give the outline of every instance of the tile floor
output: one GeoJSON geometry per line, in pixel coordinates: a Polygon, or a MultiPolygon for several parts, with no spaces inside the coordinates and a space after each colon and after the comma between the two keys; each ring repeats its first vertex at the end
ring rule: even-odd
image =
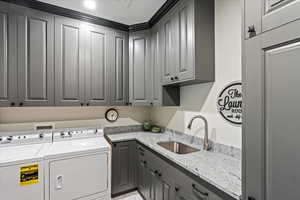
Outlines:
{"type": "Polygon", "coordinates": [[[143,199],[137,191],[134,192],[132,192],[118,197],[111,199],[114,200],[143,200],[143,199]]]}

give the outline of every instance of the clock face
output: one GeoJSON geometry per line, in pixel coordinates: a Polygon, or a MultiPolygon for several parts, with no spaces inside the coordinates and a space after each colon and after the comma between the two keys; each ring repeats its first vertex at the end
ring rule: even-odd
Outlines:
{"type": "Polygon", "coordinates": [[[106,121],[107,119],[109,122],[113,122],[117,121],[117,120],[119,116],[119,114],[117,110],[112,108],[110,109],[108,109],[105,114],[106,121]]]}

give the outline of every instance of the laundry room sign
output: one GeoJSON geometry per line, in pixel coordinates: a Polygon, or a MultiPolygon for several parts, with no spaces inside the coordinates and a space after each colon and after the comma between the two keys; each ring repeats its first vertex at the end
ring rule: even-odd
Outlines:
{"type": "Polygon", "coordinates": [[[222,90],[218,96],[217,103],[218,112],[219,112],[224,119],[232,124],[237,125],[241,125],[242,123],[242,83],[240,82],[234,82],[229,84],[222,90]]]}

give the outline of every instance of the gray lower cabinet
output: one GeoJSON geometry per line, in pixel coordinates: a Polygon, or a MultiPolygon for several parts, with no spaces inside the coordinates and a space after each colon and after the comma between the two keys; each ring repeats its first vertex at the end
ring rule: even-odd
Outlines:
{"type": "Polygon", "coordinates": [[[162,79],[163,85],[178,84],[183,85],[197,83],[211,82],[215,80],[214,45],[214,1],[207,0],[203,1],[191,0],[183,0],[178,2],[176,6],[172,8],[169,12],[158,24],[161,37],[160,42],[163,57],[162,60],[162,79]]]}
{"type": "Polygon", "coordinates": [[[124,32],[116,31],[112,34],[111,63],[111,75],[109,76],[111,80],[111,103],[109,104],[120,106],[124,105],[128,105],[129,101],[129,67],[129,61],[128,40],[128,33],[124,32]]]}
{"type": "Polygon", "coordinates": [[[56,17],[55,20],[55,104],[63,106],[74,106],[83,105],[85,98],[85,90],[84,86],[85,72],[85,32],[80,21],[74,20],[68,18],[60,17],[56,17]]]}
{"type": "MultiPolygon", "coordinates": [[[[153,153],[147,148],[139,144],[137,150],[138,154],[138,165],[137,169],[138,173],[138,189],[140,193],[141,193],[145,200],[222,200],[222,198],[217,194],[208,189],[198,182],[194,180],[180,170],[176,168],[172,165],[158,156],[153,153]]],[[[226,199],[233,199],[228,197],[226,199]]]]}
{"type": "Polygon", "coordinates": [[[85,55],[85,101],[85,105],[98,106],[109,105],[110,101],[110,73],[109,69],[110,65],[110,35],[111,35],[110,31],[106,28],[94,25],[89,25],[86,31],[85,42],[85,48],[86,46],[85,55]]]}
{"type": "Polygon", "coordinates": [[[244,0],[244,8],[245,30],[245,39],[273,29],[289,23],[296,20],[300,19],[300,15],[299,11],[300,7],[300,2],[296,0],[254,0],[250,1],[244,0]]]}
{"type": "Polygon", "coordinates": [[[137,186],[136,181],[137,183],[137,159],[136,142],[135,141],[131,141],[127,142],[113,143],[112,154],[112,196],[114,196],[136,188],[137,186]]]}
{"type": "Polygon", "coordinates": [[[245,83],[243,87],[246,96],[243,110],[246,115],[243,122],[243,155],[243,194],[245,200],[251,197],[258,200],[262,199],[267,200],[290,200],[299,199],[300,192],[297,186],[300,185],[299,163],[298,154],[298,141],[300,140],[299,131],[300,127],[299,123],[300,113],[299,105],[300,97],[300,91],[296,88],[300,83],[299,75],[300,71],[299,65],[300,61],[300,21],[298,20],[245,41],[244,46],[245,56],[243,62],[243,79],[245,83]],[[284,186],[284,192],[281,190],[284,186]]]}
{"type": "Polygon", "coordinates": [[[15,106],[18,102],[18,87],[17,60],[15,56],[17,51],[17,18],[9,9],[8,5],[0,2],[0,106],[15,106]]]}
{"type": "Polygon", "coordinates": [[[129,99],[130,103],[134,106],[147,106],[151,105],[151,91],[150,87],[151,79],[151,56],[151,43],[150,30],[135,32],[130,34],[129,43],[129,99]]]}
{"type": "Polygon", "coordinates": [[[39,106],[54,105],[54,16],[52,15],[36,11],[24,9],[24,11],[18,15],[18,86],[19,106],[39,106]]]}

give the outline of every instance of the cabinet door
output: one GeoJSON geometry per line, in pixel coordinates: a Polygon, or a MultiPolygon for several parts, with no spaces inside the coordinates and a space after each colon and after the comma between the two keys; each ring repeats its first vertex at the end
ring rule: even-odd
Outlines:
{"type": "Polygon", "coordinates": [[[54,17],[48,14],[31,10],[26,10],[23,14],[18,17],[18,67],[19,81],[18,86],[19,92],[20,106],[24,105],[27,106],[37,106],[54,105],[54,17]]]}
{"type": "Polygon", "coordinates": [[[132,33],[130,37],[130,44],[129,48],[130,48],[129,83],[130,98],[130,102],[134,106],[145,106],[150,105],[150,97],[151,93],[150,86],[151,75],[150,70],[150,58],[151,54],[150,49],[151,49],[150,44],[150,36],[149,31],[143,31],[139,32],[132,33]]]}
{"type": "Polygon", "coordinates": [[[146,160],[142,159],[139,159],[138,162],[138,189],[139,191],[146,200],[149,200],[150,196],[150,182],[151,178],[147,165],[148,164],[146,160]]]}
{"type": "Polygon", "coordinates": [[[86,75],[85,80],[85,101],[86,105],[98,106],[107,105],[109,104],[109,71],[109,66],[108,68],[109,62],[109,34],[108,30],[102,27],[98,26],[85,26],[87,33],[85,42],[86,47],[85,74],[86,75]]]}
{"type": "Polygon", "coordinates": [[[109,190],[109,165],[108,167],[109,160],[109,156],[107,152],[101,153],[81,156],[64,159],[56,160],[50,162],[49,171],[50,180],[46,180],[50,182],[49,188],[50,192],[49,196],[50,200],[75,199],[83,199],[93,194],[106,194],[109,190]]]}
{"type": "Polygon", "coordinates": [[[112,47],[113,46],[111,53],[111,73],[110,77],[111,81],[111,105],[127,105],[129,100],[128,99],[128,91],[129,71],[128,67],[129,63],[128,57],[129,59],[128,44],[128,34],[126,33],[120,32],[115,32],[113,35],[112,47]]]}
{"type": "Polygon", "coordinates": [[[245,37],[248,38],[251,33],[248,32],[249,28],[253,26],[255,28],[256,34],[263,32],[265,32],[289,23],[299,19],[300,17],[299,8],[300,10],[300,1],[296,0],[254,0],[250,1],[244,0],[245,24],[245,37]]]}
{"type": "Polygon", "coordinates": [[[175,44],[174,37],[174,24],[175,20],[170,17],[172,16],[168,16],[162,23],[161,27],[160,28],[160,32],[161,38],[160,47],[162,50],[161,54],[162,56],[162,79],[163,85],[166,85],[173,82],[174,80],[175,67],[174,66],[174,60],[177,58],[174,58],[174,47],[173,45],[175,44]]]}
{"type": "Polygon", "coordinates": [[[195,44],[195,39],[194,32],[195,34],[194,25],[194,8],[192,0],[188,0],[180,3],[177,10],[174,16],[175,22],[174,27],[175,25],[175,37],[173,46],[175,53],[174,58],[175,64],[174,62],[175,72],[174,81],[179,82],[191,79],[194,77],[194,70],[195,66],[194,57],[195,52],[194,48],[195,44]]]}
{"type": "Polygon", "coordinates": [[[160,38],[159,32],[155,29],[152,33],[151,42],[151,53],[152,51],[151,58],[151,78],[152,76],[151,83],[151,105],[156,106],[161,106],[162,104],[162,92],[161,73],[161,59],[160,38]]]}
{"type": "Polygon", "coordinates": [[[264,4],[265,8],[263,17],[262,18],[262,28],[263,32],[267,31],[288,23],[299,19],[300,17],[300,11],[299,13],[300,7],[300,1],[296,0],[264,0],[264,4]]]}
{"type": "Polygon", "coordinates": [[[112,177],[112,195],[115,195],[119,193],[125,192],[132,189],[136,188],[136,164],[137,160],[136,153],[136,143],[134,142],[124,142],[120,143],[117,143],[113,145],[112,159],[112,170],[113,168],[112,177]]]}
{"type": "Polygon", "coordinates": [[[300,127],[299,123],[300,111],[298,104],[300,97],[300,91],[294,87],[300,84],[299,78],[300,46],[299,40],[300,38],[300,21],[296,21],[275,30],[264,33],[259,37],[247,41],[245,46],[244,75],[245,84],[244,88],[246,99],[245,111],[246,115],[244,123],[243,152],[243,172],[244,176],[243,181],[243,190],[245,197],[252,197],[256,199],[275,200],[290,200],[299,198],[300,193],[297,187],[300,183],[300,176],[298,172],[300,163],[298,159],[292,159],[298,156],[298,146],[297,142],[300,138],[298,133],[300,127]]]}
{"type": "Polygon", "coordinates": [[[17,87],[18,78],[17,77],[17,61],[16,57],[17,53],[17,18],[9,12],[7,6],[0,4],[0,63],[0,106],[12,106],[16,104],[18,100],[17,87]]]}
{"type": "Polygon", "coordinates": [[[171,200],[175,199],[173,197],[174,190],[173,190],[171,182],[169,182],[160,178],[161,177],[156,177],[155,186],[155,200],[171,200]]]}
{"type": "Polygon", "coordinates": [[[84,47],[85,39],[85,35],[80,21],[74,20],[67,18],[60,17],[56,17],[55,20],[55,97],[56,105],[70,106],[83,105],[84,99],[84,63],[85,51],[84,47]]]}

